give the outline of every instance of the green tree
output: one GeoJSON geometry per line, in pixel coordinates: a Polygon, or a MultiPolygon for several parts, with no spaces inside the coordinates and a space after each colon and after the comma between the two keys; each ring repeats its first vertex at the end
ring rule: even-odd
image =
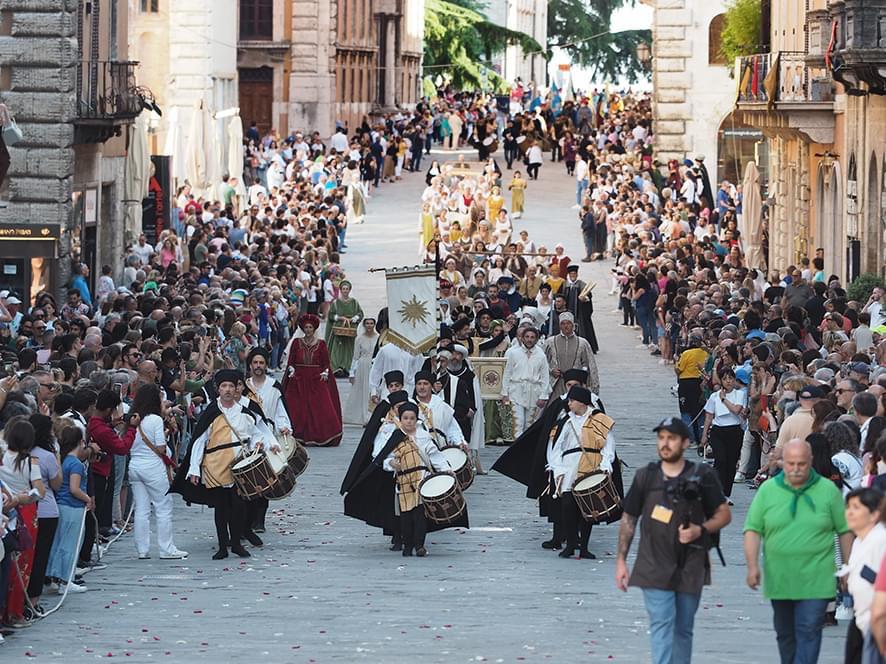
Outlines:
{"type": "Polygon", "coordinates": [[[542,46],[528,35],[504,28],[488,21],[482,13],[486,4],[473,0],[427,0],[425,10],[424,66],[426,75],[434,78],[439,74],[447,76],[456,89],[505,88],[507,83],[487,65],[493,56],[502,51],[509,45],[519,45],[526,52],[543,50],[542,46]]]}
{"type": "Polygon", "coordinates": [[[724,25],[721,38],[721,50],[728,67],[732,67],[737,56],[748,55],[761,51],[761,23],[762,17],[761,0],[730,0],[724,18],[724,25]]]}
{"type": "Polygon", "coordinates": [[[591,69],[593,77],[613,81],[622,77],[633,83],[647,76],[636,54],[637,46],[641,43],[652,44],[652,35],[650,30],[633,30],[614,33],[610,32],[612,14],[625,4],[635,5],[635,0],[550,0],[548,7],[548,43],[549,55],[554,48],[566,49],[575,64],[591,69]]]}

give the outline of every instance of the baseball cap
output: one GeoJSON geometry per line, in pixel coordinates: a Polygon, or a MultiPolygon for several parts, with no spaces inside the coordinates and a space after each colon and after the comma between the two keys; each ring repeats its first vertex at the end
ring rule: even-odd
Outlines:
{"type": "MultiPolygon", "coordinates": [[[[857,361],[859,362],[851,362],[848,366],[849,371],[861,374],[866,376],[869,375],[871,368],[869,364],[863,362],[857,361]]],[[[11,303],[11,299],[7,301],[11,303]]]]}
{"type": "Polygon", "coordinates": [[[8,305],[9,304],[14,305],[18,305],[22,303],[22,301],[18,298],[14,296],[10,297],[8,297],[6,301],[8,305]]]}
{"type": "Polygon", "coordinates": [[[683,438],[688,438],[691,436],[689,428],[682,419],[675,417],[670,417],[661,421],[653,430],[656,434],[657,433],[663,430],[678,435],[683,438]]]}
{"type": "Polygon", "coordinates": [[[798,394],[798,399],[812,399],[821,398],[822,396],[820,389],[815,386],[805,386],[798,394]]]}

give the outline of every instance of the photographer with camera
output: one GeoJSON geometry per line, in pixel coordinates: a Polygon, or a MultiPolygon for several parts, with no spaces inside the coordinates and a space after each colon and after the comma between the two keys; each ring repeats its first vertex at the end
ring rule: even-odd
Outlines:
{"type": "Polygon", "coordinates": [[[624,513],[621,520],[616,561],[616,586],[624,592],[629,585],[641,588],[650,622],[652,662],[656,664],[681,664],[691,662],[694,619],[699,603],[703,586],[710,584],[710,565],[708,555],[711,537],[731,522],[731,513],[716,473],[710,466],[685,460],[684,454],[691,441],[690,429],[680,418],[671,417],[664,420],[654,429],[658,436],[657,447],[660,461],[639,469],[623,502],[624,513]],[[636,529],[638,519],[642,519],[642,535],[633,573],[628,572],[627,557],[636,529]]]}

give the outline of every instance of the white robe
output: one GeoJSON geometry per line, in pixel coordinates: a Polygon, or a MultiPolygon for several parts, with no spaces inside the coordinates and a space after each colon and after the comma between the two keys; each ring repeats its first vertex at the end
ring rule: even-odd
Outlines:
{"type": "Polygon", "coordinates": [[[373,361],[369,376],[369,384],[370,394],[377,396],[382,399],[387,397],[388,391],[383,377],[386,373],[396,370],[403,372],[405,382],[403,389],[411,394],[414,386],[414,375],[422,366],[424,358],[421,354],[417,355],[412,354],[393,343],[387,343],[381,348],[373,361]]]}
{"type": "Polygon", "coordinates": [[[372,356],[378,337],[377,333],[370,336],[362,334],[356,338],[350,374],[354,381],[350,388],[348,398],[343,409],[343,423],[364,426],[368,423],[370,414],[368,405],[370,396],[370,374],[372,363],[372,356]]]}
{"type": "Polygon", "coordinates": [[[267,419],[272,423],[276,433],[285,429],[291,431],[292,427],[289,416],[283,404],[282,395],[279,389],[274,385],[274,381],[267,376],[260,387],[255,385],[252,378],[247,380],[248,386],[258,395],[261,400],[260,406],[267,419]]]}
{"type": "Polygon", "coordinates": [[[506,363],[503,376],[501,395],[510,399],[514,403],[525,408],[534,408],[538,400],[546,400],[550,393],[549,365],[544,351],[536,347],[527,353],[527,349],[519,345],[510,348],[505,352],[506,363]]]}
{"type": "Polygon", "coordinates": [[[419,407],[421,421],[430,432],[433,428],[445,436],[447,445],[460,445],[466,442],[460,427],[454,417],[454,409],[439,396],[434,394],[428,403],[422,402],[416,398],[415,402],[419,407]],[[425,407],[430,411],[430,418],[426,418],[425,407]]]}

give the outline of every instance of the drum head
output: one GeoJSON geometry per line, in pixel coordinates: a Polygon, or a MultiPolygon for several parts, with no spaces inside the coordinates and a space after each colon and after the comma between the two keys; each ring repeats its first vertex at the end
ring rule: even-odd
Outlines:
{"type": "Polygon", "coordinates": [[[286,456],[287,460],[294,454],[296,446],[296,440],[289,434],[278,436],[278,442],[281,448],[282,453],[286,456]]]}
{"type": "Polygon", "coordinates": [[[420,492],[421,496],[429,498],[434,498],[445,494],[454,488],[456,481],[452,475],[441,474],[430,477],[423,482],[420,487],[420,492]]]}
{"type": "Polygon", "coordinates": [[[574,485],[573,491],[585,491],[594,489],[606,481],[607,477],[604,473],[596,473],[581,480],[574,485]]]}
{"type": "Polygon", "coordinates": [[[483,144],[486,146],[491,145],[495,137],[489,136],[483,140],[483,144]]]}
{"type": "Polygon", "coordinates": [[[465,466],[468,462],[467,454],[461,449],[456,447],[447,447],[441,451],[443,455],[447,460],[453,470],[457,470],[465,466]]]}
{"type": "Polygon", "coordinates": [[[524,135],[523,135],[516,137],[516,143],[520,144],[524,142],[528,138],[524,135]]]}
{"type": "Polygon", "coordinates": [[[231,470],[237,471],[244,470],[261,463],[264,455],[261,452],[257,451],[237,461],[233,466],[231,470]]]}

